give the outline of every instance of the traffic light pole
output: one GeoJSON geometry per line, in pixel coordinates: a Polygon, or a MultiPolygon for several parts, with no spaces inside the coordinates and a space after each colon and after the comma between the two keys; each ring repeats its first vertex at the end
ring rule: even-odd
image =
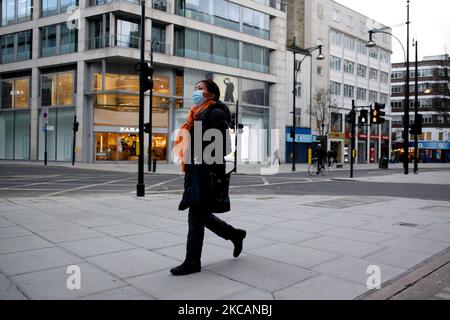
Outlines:
{"type": "Polygon", "coordinates": [[[47,166],[47,154],[48,156],[47,147],[47,142],[48,138],[47,140],[48,132],[48,125],[46,122],[44,126],[45,134],[45,141],[44,158],[44,165],[47,166]]]}
{"type": "Polygon", "coordinates": [[[138,171],[137,197],[145,197],[144,171],[144,106],[144,96],[145,90],[144,86],[145,76],[143,64],[145,63],[145,56],[144,58],[145,50],[145,1],[143,0],[141,2],[141,25],[140,58],[140,71],[139,102],[139,148],[138,171]]]}
{"type": "Polygon", "coordinates": [[[72,155],[72,166],[74,166],[75,162],[75,157],[76,139],[76,132],[77,132],[75,128],[76,128],[77,124],[77,118],[75,114],[74,118],[73,131],[73,138],[72,155]]]}
{"type": "Polygon", "coordinates": [[[414,102],[415,110],[415,119],[414,124],[415,128],[414,141],[414,174],[418,174],[418,135],[417,128],[418,128],[417,124],[419,119],[418,114],[418,108],[419,104],[418,97],[418,41],[414,41],[415,51],[415,104],[414,102]]]}
{"type": "MultiPolygon", "coordinates": [[[[152,130],[153,125],[152,122],[152,109],[153,91],[154,90],[150,89],[149,96],[150,100],[149,105],[149,129],[148,154],[148,172],[152,172],[152,153],[153,149],[152,142],[153,141],[152,130]]],[[[150,50],[150,65],[152,69],[153,67],[153,41],[151,41],[150,50]]],[[[157,168],[153,167],[153,172],[155,172],[157,168]]]]}
{"type": "Polygon", "coordinates": [[[350,174],[350,178],[354,178],[354,153],[355,147],[356,141],[355,143],[356,125],[356,113],[355,100],[352,100],[351,122],[351,155],[350,174]]]}

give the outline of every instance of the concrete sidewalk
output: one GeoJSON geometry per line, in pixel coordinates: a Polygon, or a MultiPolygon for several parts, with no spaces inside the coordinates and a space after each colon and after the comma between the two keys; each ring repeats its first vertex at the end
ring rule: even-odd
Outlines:
{"type": "MultiPolygon", "coordinates": [[[[97,170],[121,172],[133,173],[137,173],[138,165],[136,161],[132,162],[107,162],[85,163],[76,163],[75,166],[67,162],[48,162],[48,166],[75,168],[97,170]]],[[[262,164],[247,164],[243,163],[238,165],[238,174],[258,175],[261,174],[261,169],[270,167],[268,165],[262,164]]],[[[180,165],[163,163],[158,163],[156,169],[156,174],[182,174],[180,165]]],[[[441,169],[450,170],[450,163],[427,163],[423,164],[419,164],[419,169],[441,169]]],[[[5,164],[30,165],[43,166],[43,161],[18,161],[0,160],[0,165],[5,164]]],[[[379,164],[354,164],[354,170],[379,170],[379,164]]],[[[292,173],[292,164],[281,164],[278,169],[278,173],[292,173]]],[[[297,164],[296,167],[297,172],[308,172],[308,164],[297,164]]],[[[345,164],[342,168],[338,169],[334,167],[333,171],[350,171],[350,164],[345,164]]],[[[402,169],[403,165],[399,163],[394,164],[389,164],[389,169],[402,169]]],[[[226,168],[232,169],[233,165],[232,163],[228,163],[226,168]]],[[[413,174],[413,164],[410,164],[410,173],[413,174]]],[[[147,173],[147,163],[145,163],[144,169],[144,173],[147,173]]]]}
{"type": "Polygon", "coordinates": [[[187,228],[187,215],[176,210],[180,195],[155,194],[142,198],[126,195],[108,196],[0,199],[0,299],[305,299],[352,299],[368,291],[368,266],[380,267],[381,282],[385,283],[406,272],[450,246],[450,202],[381,197],[239,195],[232,198],[232,212],[220,216],[236,227],[245,228],[248,232],[241,258],[232,259],[232,244],[206,231],[202,262],[203,272],[184,277],[170,276],[169,269],[184,260],[187,228]],[[69,290],[66,283],[70,275],[65,272],[70,265],[80,266],[81,274],[81,289],[69,290]]]}

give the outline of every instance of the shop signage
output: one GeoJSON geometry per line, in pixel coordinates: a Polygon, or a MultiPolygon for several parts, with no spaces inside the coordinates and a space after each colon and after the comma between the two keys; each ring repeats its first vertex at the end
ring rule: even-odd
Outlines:
{"type": "MultiPolygon", "coordinates": [[[[47,125],[47,131],[54,131],[54,126],[50,125],[47,125]]],[[[44,124],[42,127],[43,132],[45,132],[46,128],[46,127],[44,124]]]]}
{"type": "Polygon", "coordinates": [[[377,135],[370,135],[370,139],[373,140],[378,140],[379,138],[379,136],[377,135]]]}
{"type": "MultiPolygon", "coordinates": [[[[437,150],[450,150],[450,142],[435,142],[429,141],[431,142],[419,142],[418,144],[418,148],[422,149],[437,150]]],[[[410,142],[410,147],[414,147],[414,143],[412,142],[410,142]]]]}
{"type": "Polygon", "coordinates": [[[359,139],[367,139],[368,137],[368,135],[366,134],[361,134],[357,137],[359,137],[359,139]]]}
{"type": "Polygon", "coordinates": [[[383,135],[382,138],[382,140],[389,140],[389,136],[387,136],[383,135]]]}
{"type": "Polygon", "coordinates": [[[139,131],[139,129],[138,128],[128,127],[120,127],[119,130],[120,133],[138,133],[139,131]]]}
{"type": "Polygon", "coordinates": [[[41,115],[42,121],[42,123],[46,124],[48,123],[49,113],[49,109],[47,108],[43,108],[42,111],[41,115]]]}
{"type": "Polygon", "coordinates": [[[329,139],[342,139],[342,140],[346,138],[345,133],[335,132],[330,132],[329,135],[329,139]]]}
{"type": "MultiPolygon", "coordinates": [[[[297,143],[311,143],[316,141],[316,136],[312,135],[311,133],[311,129],[307,128],[296,128],[295,141],[297,143]]],[[[293,141],[291,134],[292,127],[286,127],[286,142],[290,143],[294,142],[293,141]]]]}

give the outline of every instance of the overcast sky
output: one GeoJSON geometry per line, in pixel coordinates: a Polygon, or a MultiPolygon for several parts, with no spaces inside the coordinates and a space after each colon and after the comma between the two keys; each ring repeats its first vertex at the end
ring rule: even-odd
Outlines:
{"type": "MultiPolygon", "coordinates": [[[[410,14],[411,26],[410,28],[411,40],[416,37],[419,42],[419,60],[424,56],[445,54],[445,52],[450,53],[450,0],[410,0],[410,14]]],[[[406,22],[406,0],[334,0],[387,26],[393,27],[393,32],[402,42],[404,46],[406,42],[406,26],[395,26],[406,22]]],[[[392,62],[399,62],[404,61],[403,51],[397,41],[393,38],[393,51],[392,62]]],[[[414,48],[411,46],[410,60],[414,61],[414,48]]]]}

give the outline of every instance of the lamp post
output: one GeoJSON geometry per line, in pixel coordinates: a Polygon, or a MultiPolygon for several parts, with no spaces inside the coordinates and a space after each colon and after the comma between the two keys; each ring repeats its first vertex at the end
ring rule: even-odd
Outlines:
{"type": "Polygon", "coordinates": [[[322,52],[322,45],[315,46],[305,49],[298,48],[296,44],[296,37],[294,37],[292,49],[293,51],[293,93],[292,91],[293,97],[293,122],[291,134],[292,140],[292,155],[293,159],[292,166],[292,171],[295,172],[296,170],[296,120],[296,87],[297,77],[299,72],[301,68],[301,65],[306,58],[309,55],[316,50],[319,50],[319,53],[316,59],[319,60],[324,60],[325,58],[322,52]],[[302,53],[305,55],[301,61],[296,65],[296,53],[302,53]]]}
{"type": "Polygon", "coordinates": [[[409,174],[409,158],[408,160],[409,152],[409,113],[410,91],[409,85],[410,79],[410,73],[409,50],[409,36],[410,32],[409,29],[410,25],[409,16],[409,6],[410,0],[407,0],[407,23],[406,21],[407,29],[407,46],[406,51],[401,41],[394,35],[390,32],[384,31],[391,28],[386,27],[378,29],[369,30],[369,41],[366,45],[367,47],[372,48],[376,46],[376,44],[373,40],[373,33],[384,33],[390,35],[397,40],[400,44],[403,50],[405,58],[406,64],[405,89],[404,123],[404,130],[403,134],[404,138],[404,157],[403,161],[404,169],[404,174],[407,175],[409,174]]]}
{"type": "Polygon", "coordinates": [[[418,134],[417,130],[418,126],[417,127],[418,119],[418,108],[419,104],[418,97],[418,88],[419,90],[418,83],[418,41],[413,41],[413,45],[415,48],[415,95],[414,110],[415,114],[414,121],[415,126],[414,139],[414,174],[418,174],[418,134]]]}
{"type": "Polygon", "coordinates": [[[145,52],[145,0],[141,0],[141,16],[140,23],[141,21],[140,62],[140,78],[139,101],[139,148],[138,171],[137,197],[145,197],[144,171],[144,107],[144,80],[145,74],[143,69],[143,65],[145,62],[144,56],[145,52]]]}

